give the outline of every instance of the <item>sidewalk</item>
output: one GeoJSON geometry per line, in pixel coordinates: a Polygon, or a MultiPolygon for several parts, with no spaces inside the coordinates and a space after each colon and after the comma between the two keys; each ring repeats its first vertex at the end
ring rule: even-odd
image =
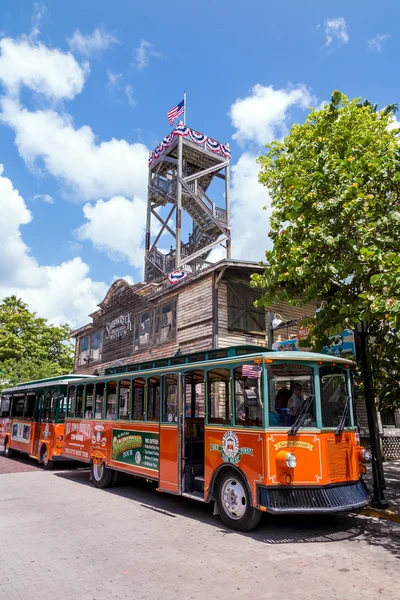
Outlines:
{"type": "MultiPolygon", "coordinates": [[[[391,520],[396,522],[400,522],[400,461],[387,461],[383,463],[386,486],[384,492],[386,500],[389,502],[389,509],[385,510],[381,510],[370,507],[366,508],[362,512],[370,516],[391,520]]],[[[367,473],[365,476],[365,480],[370,491],[372,492],[373,488],[372,475],[372,471],[369,465],[367,473]]]]}

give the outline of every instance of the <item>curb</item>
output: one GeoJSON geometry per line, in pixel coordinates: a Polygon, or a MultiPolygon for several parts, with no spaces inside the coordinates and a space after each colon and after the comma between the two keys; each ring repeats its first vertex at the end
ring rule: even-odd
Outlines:
{"type": "Polygon", "coordinates": [[[381,510],[367,507],[361,510],[360,513],[366,516],[372,517],[380,519],[389,520],[400,524],[400,513],[390,510],[391,509],[381,510]]]}

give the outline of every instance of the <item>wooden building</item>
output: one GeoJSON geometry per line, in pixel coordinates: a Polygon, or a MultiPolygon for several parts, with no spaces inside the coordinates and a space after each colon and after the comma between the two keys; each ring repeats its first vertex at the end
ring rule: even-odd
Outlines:
{"type": "MultiPolygon", "coordinates": [[[[255,308],[254,303],[260,293],[250,287],[250,276],[262,268],[256,263],[225,259],[172,285],[167,278],[157,282],[141,283],[131,285],[121,278],[113,283],[97,311],[90,315],[92,322],[74,331],[73,336],[76,340],[75,361],[75,372],[84,374],[103,373],[104,369],[154,358],[173,356],[178,351],[185,353],[244,344],[268,346],[268,329],[269,315],[277,313],[285,320],[295,320],[314,313],[316,306],[300,307],[290,307],[283,302],[267,308],[255,308]]],[[[278,331],[283,340],[296,334],[295,328],[278,331]]]]}

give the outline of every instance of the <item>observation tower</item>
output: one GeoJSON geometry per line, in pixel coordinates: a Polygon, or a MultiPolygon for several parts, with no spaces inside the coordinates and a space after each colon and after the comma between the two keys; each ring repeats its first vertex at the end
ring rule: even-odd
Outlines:
{"type": "Polygon", "coordinates": [[[149,155],[149,170],[145,250],[145,282],[161,280],[176,270],[191,274],[207,268],[211,263],[207,261],[211,251],[219,245],[223,247],[227,258],[230,258],[231,245],[229,196],[230,178],[230,147],[194,130],[180,122],[177,126],[149,155]],[[160,237],[167,232],[173,237],[173,243],[168,253],[162,252],[157,248],[160,237]],[[215,184],[219,179],[224,181],[222,192],[215,184]],[[151,235],[155,224],[159,228],[152,241],[151,235]],[[217,193],[220,199],[218,204],[210,198],[217,193]],[[187,241],[183,241],[182,236],[187,237],[187,241]]]}

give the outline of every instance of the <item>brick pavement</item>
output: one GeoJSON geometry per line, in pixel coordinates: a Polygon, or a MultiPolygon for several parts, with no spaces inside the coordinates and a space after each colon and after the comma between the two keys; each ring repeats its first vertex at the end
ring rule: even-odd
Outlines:
{"type": "Polygon", "coordinates": [[[241,534],[225,529],[217,517],[212,517],[212,507],[184,499],[157,493],[151,484],[127,478],[122,486],[108,490],[97,490],[88,482],[88,470],[53,472],[34,471],[0,475],[0,538],[3,542],[0,559],[0,600],[124,600],[156,599],[165,600],[183,598],[190,600],[244,599],[357,600],[382,597],[386,600],[398,598],[400,579],[400,525],[359,516],[340,516],[275,518],[265,516],[259,529],[249,534],[241,534]]]}

